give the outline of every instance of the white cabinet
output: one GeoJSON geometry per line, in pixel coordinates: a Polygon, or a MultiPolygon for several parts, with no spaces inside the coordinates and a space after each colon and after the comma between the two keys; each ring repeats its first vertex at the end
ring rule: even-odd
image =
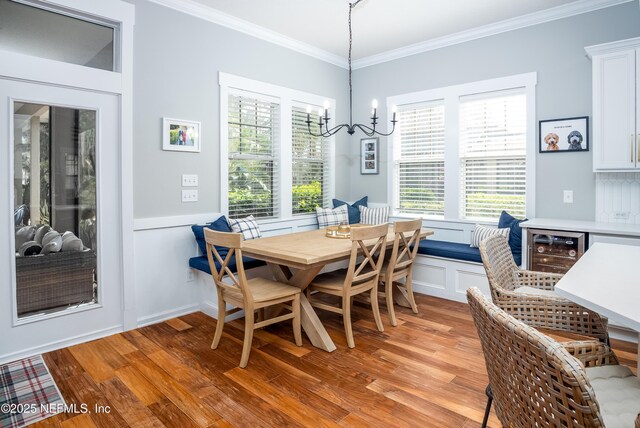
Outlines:
{"type": "Polygon", "coordinates": [[[609,171],[640,170],[640,38],[636,38],[584,48],[592,58],[593,68],[593,127],[594,171],[609,171]]]}

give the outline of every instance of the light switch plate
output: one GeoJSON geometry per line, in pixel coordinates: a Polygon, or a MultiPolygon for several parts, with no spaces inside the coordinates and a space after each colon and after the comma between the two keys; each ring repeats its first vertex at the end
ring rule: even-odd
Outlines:
{"type": "Polygon", "coordinates": [[[573,191],[571,190],[564,190],[563,195],[563,202],[565,203],[569,203],[569,204],[573,203],[573,191]]]}
{"type": "Polygon", "coordinates": [[[182,190],[182,202],[197,202],[198,200],[198,190],[193,189],[195,190],[182,190]]]}
{"type": "Polygon", "coordinates": [[[185,187],[197,187],[198,185],[198,175],[196,174],[183,174],[182,177],[182,186],[185,187]]]}

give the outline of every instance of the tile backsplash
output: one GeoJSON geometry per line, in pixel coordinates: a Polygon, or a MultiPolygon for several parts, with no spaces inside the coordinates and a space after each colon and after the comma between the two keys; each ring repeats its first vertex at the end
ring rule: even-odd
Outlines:
{"type": "Polygon", "coordinates": [[[596,173],[596,221],[600,222],[630,224],[640,224],[640,172],[619,172],[614,173],[596,173]]]}

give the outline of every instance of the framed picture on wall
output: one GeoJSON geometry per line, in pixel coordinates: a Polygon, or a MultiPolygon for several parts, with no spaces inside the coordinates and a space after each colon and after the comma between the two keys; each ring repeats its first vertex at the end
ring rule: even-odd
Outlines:
{"type": "Polygon", "coordinates": [[[378,146],[379,140],[378,138],[366,138],[361,140],[361,174],[365,175],[368,174],[379,174],[379,161],[378,163],[379,150],[378,146]]]}
{"type": "Polygon", "coordinates": [[[163,118],[163,150],[191,152],[201,152],[201,134],[200,130],[201,126],[200,122],[186,120],[167,118],[163,118]]]}
{"type": "Polygon", "coordinates": [[[539,153],[545,153],[572,152],[589,150],[589,119],[587,115],[583,117],[578,117],[548,120],[543,120],[539,121],[539,153]]]}

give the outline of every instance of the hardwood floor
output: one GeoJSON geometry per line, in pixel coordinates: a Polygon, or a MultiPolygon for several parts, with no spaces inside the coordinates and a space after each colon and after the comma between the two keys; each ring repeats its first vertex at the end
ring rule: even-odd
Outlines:
{"type": "MultiPolygon", "coordinates": [[[[154,325],[46,354],[44,358],[68,405],[77,404],[78,412],[57,415],[40,422],[36,426],[85,427],[170,427],[245,426],[258,427],[306,426],[319,427],[341,426],[444,427],[479,427],[483,417],[487,377],[479,341],[466,305],[436,298],[417,296],[420,314],[416,316],[404,308],[397,311],[398,327],[391,327],[383,311],[384,333],[377,331],[370,309],[355,304],[353,320],[356,349],[348,349],[340,316],[320,311],[319,315],[338,349],[331,354],[312,347],[305,336],[303,348],[295,346],[290,322],[255,331],[253,347],[247,369],[238,368],[242,346],[243,325],[241,320],[226,324],[219,348],[213,352],[210,348],[216,321],[202,313],[195,313],[154,325]],[[81,404],[86,404],[90,413],[81,413],[81,404]]],[[[612,341],[622,363],[635,367],[635,345],[612,341]]],[[[489,425],[500,426],[493,413],[489,425]]]]}

